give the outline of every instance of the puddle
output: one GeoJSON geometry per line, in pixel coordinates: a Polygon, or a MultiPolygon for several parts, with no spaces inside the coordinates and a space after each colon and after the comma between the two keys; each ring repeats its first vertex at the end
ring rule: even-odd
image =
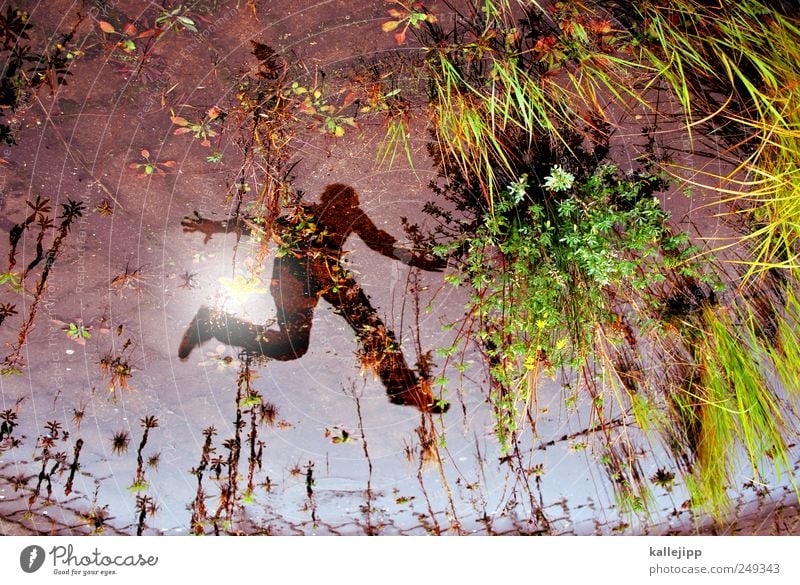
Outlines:
{"type": "MultiPolygon", "coordinates": [[[[470,293],[445,282],[453,270],[413,243],[414,225],[433,230],[437,219],[425,211],[439,174],[426,149],[430,138],[423,119],[415,119],[408,153],[396,153],[392,167],[375,164],[386,129],[380,119],[345,110],[349,83],[385,61],[413,76],[415,54],[397,58],[393,36],[380,33],[386,7],[330,0],[271,4],[254,17],[248,3],[205,1],[183,3],[193,31],[178,19],[167,29],[157,27],[160,10],[136,2],[18,3],[32,24],[26,44],[64,59],[49,83],[22,97],[0,120],[17,144],[3,145],[0,256],[23,280],[24,294],[3,283],[0,334],[8,374],[0,377],[0,529],[3,534],[440,534],[797,533],[796,497],[785,479],[770,476],[753,483],[745,467],[731,482],[736,512],[728,523],[713,522],[687,505],[688,490],[671,476],[670,457],[658,438],[630,429],[638,474],[659,479],[645,514],[622,510],[605,469],[592,397],[573,390],[567,377],[542,378],[534,407],[535,431],[527,420],[510,455],[501,449],[489,400],[489,374],[478,346],[461,346],[458,363],[443,351],[457,340],[470,293]],[[284,139],[279,120],[257,139],[235,120],[231,103],[282,74],[283,59],[304,64],[296,86],[311,96],[287,149],[288,160],[253,157],[284,139]],[[296,205],[286,205],[268,234],[264,225],[225,223],[250,202],[270,214],[270,193],[260,194],[263,159],[288,169],[296,205]]],[[[621,161],[633,161],[644,138],[614,141],[621,161]]],[[[677,217],[695,204],[669,192],[664,201],[677,217]]],[[[700,231],[717,234],[731,232],[708,212],[700,231]]],[[[619,125],[637,129],[641,122],[626,118],[619,125]]]]}

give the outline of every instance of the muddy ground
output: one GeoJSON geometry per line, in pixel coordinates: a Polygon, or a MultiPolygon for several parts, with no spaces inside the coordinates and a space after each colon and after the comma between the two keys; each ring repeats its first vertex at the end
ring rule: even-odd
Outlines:
{"type": "MultiPolygon", "coordinates": [[[[321,83],[334,95],[370,64],[412,72],[419,52],[412,39],[400,48],[381,28],[387,9],[382,2],[323,1],[263,2],[185,1],[186,13],[198,30],[169,31],[156,42],[146,70],[130,70],[130,55],[116,44],[130,38],[141,52],[149,40],[126,32],[104,33],[101,22],[123,32],[130,23],[140,32],[151,29],[164,8],[146,2],[56,2],[2,4],[26,10],[32,27],[27,43],[36,51],[74,29],[68,48],[75,51],[65,83],[39,86],[0,120],[13,128],[16,144],[3,147],[0,258],[9,256],[9,232],[31,212],[27,203],[47,197],[55,217],[69,200],[85,204],[57,254],[15,374],[0,376],[0,410],[16,413],[14,429],[0,444],[0,534],[189,534],[198,518],[198,484],[205,508],[198,524],[204,532],[292,534],[615,534],[722,533],[799,534],[796,499],[785,476],[766,486],[752,484],[745,467],[731,485],[737,507],[726,522],[714,522],[689,507],[683,486],[655,487],[648,514],[621,513],[593,446],[589,403],[557,380],[542,380],[536,432],[514,457],[503,456],[492,431],[492,413],[486,401],[487,373],[475,348],[465,347],[463,375],[451,369],[442,390],[452,406],[445,415],[426,416],[413,407],[391,404],[380,382],[359,367],[356,339],[344,319],[323,301],[315,311],[309,350],[301,359],[255,366],[254,388],[274,407],[274,418],[253,425],[244,412],[239,466],[230,473],[230,440],[236,438],[238,354],[211,339],[184,362],[176,357],[180,339],[199,306],[224,303],[225,309],[256,323],[275,317],[275,303],[265,290],[241,300],[222,298],[221,278],[234,279],[257,248],[249,241],[218,235],[205,244],[201,235],[183,233],[180,219],[196,211],[205,217],[225,219],[232,209],[226,195],[237,181],[243,155],[228,127],[204,146],[190,134],[176,135],[171,113],[198,120],[213,106],[229,111],[241,79],[258,67],[251,40],[268,45],[297,66],[300,84],[321,83]],[[127,388],[113,384],[102,360],[128,365],[127,388]],[[158,419],[140,450],[146,416],[158,419]],[[232,505],[220,497],[236,483],[232,505]],[[148,159],[164,172],[145,173],[148,159]]],[[[390,168],[375,161],[385,130],[379,118],[362,117],[339,137],[320,130],[320,120],[301,117],[291,147],[291,186],[310,203],[331,182],[353,186],[372,222],[401,241],[407,241],[401,217],[424,226],[433,220],[422,212],[438,174],[430,161],[423,106],[412,124],[412,167],[402,154],[390,168]]],[[[444,273],[421,271],[387,259],[352,236],[346,261],[385,323],[397,333],[408,362],[451,343],[469,293],[446,284],[444,273]]],[[[3,287],[2,302],[14,304],[17,312],[0,326],[3,351],[10,355],[33,305],[40,264],[26,277],[23,294],[3,287]]],[[[649,478],[670,462],[657,438],[641,436],[639,458],[649,478]]],[[[616,157],[632,166],[640,145],[630,118],[631,135],[619,134],[616,157]]],[[[36,229],[31,229],[20,239],[16,271],[36,258],[36,229]]],[[[665,193],[665,203],[680,218],[693,203],[665,193]]],[[[724,229],[710,220],[700,228],[713,235],[724,229]]],[[[445,359],[435,357],[434,378],[442,376],[445,359]]],[[[55,228],[43,240],[45,250],[55,241],[55,228]]]]}

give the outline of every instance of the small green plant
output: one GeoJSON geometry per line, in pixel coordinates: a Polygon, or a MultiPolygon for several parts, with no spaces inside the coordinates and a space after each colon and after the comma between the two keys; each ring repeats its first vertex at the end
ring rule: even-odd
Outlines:
{"type": "Polygon", "coordinates": [[[205,147],[211,147],[210,138],[217,136],[217,132],[212,127],[214,123],[224,117],[221,109],[215,106],[208,110],[204,119],[199,122],[192,122],[183,117],[175,115],[174,111],[171,111],[171,120],[174,125],[178,126],[172,134],[176,135],[191,134],[195,139],[200,140],[200,144],[205,147]]]}
{"type": "Polygon", "coordinates": [[[155,20],[156,25],[166,30],[170,29],[176,32],[183,30],[198,33],[195,22],[187,16],[188,8],[184,8],[183,5],[179,5],[171,10],[164,10],[155,20]]]}
{"type": "MultiPolygon", "coordinates": [[[[110,350],[99,360],[99,366],[103,377],[109,377],[108,391],[114,395],[117,389],[126,390],[130,388],[129,381],[133,374],[133,368],[126,360],[122,354],[114,355],[110,350]]],[[[122,352],[126,351],[130,347],[129,343],[122,352]]]]}
{"type": "Polygon", "coordinates": [[[669,492],[674,487],[676,478],[675,473],[666,469],[659,468],[656,472],[650,479],[650,481],[669,492]]]}
{"type": "Polygon", "coordinates": [[[129,447],[130,439],[129,433],[125,431],[121,431],[114,434],[112,438],[112,451],[114,454],[121,455],[127,452],[129,447]]]}
{"type": "Polygon", "coordinates": [[[252,505],[256,503],[256,499],[255,494],[253,490],[247,489],[242,494],[242,503],[245,505],[252,505]]]}
{"type": "Polygon", "coordinates": [[[382,23],[382,28],[383,32],[394,32],[395,41],[398,45],[402,45],[405,41],[409,27],[418,28],[424,23],[435,23],[436,19],[434,15],[428,12],[421,2],[404,2],[396,0],[389,2],[397,7],[388,9],[388,13],[393,19],[382,23]]]}
{"type": "Polygon", "coordinates": [[[133,494],[137,494],[143,492],[147,490],[149,486],[146,481],[140,480],[142,481],[136,481],[128,487],[128,491],[133,494]]]}
{"type": "Polygon", "coordinates": [[[0,286],[7,285],[15,292],[22,292],[23,288],[19,274],[14,272],[8,272],[6,273],[0,274],[0,286]]]}
{"type": "Polygon", "coordinates": [[[69,323],[66,329],[67,337],[79,343],[83,344],[87,340],[91,338],[91,334],[88,327],[84,326],[83,324],[69,323]]]}
{"type": "MultiPolygon", "coordinates": [[[[539,373],[553,374],[560,368],[577,366],[594,357],[602,329],[615,330],[619,317],[613,298],[636,293],[647,299],[649,287],[665,279],[660,259],[671,253],[664,249],[681,247],[667,226],[668,215],[653,194],[664,186],[661,175],[646,172],[625,176],[614,165],[601,165],[583,179],[555,164],[541,187],[531,186],[524,173],[496,197],[494,212],[485,215],[475,234],[468,236],[464,264],[470,284],[476,290],[468,311],[481,323],[474,335],[483,343],[497,385],[492,397],[498,418],[497,433],[503,443],[516,428],[521,409],[530,403],[539,373]]],[[[594,397],[595,409],[603,410],[603,397],[594,397]]]]}
{"type": "Polygon", "coordinates": [[[331,440],[332,444],[341,444],[350,442],[354,440],[351,434],[345,429],[337,425],[330,428],[325,428],[325,437],[331,440]]]}
{"type": "Polygon", "coordinates": [[[0,33],[3,39],[1,50],[5,51],[10,50],[18,43],[22,40],[27,40],[30,38],[27,32],[32,26],[29,21],[29,14],[25,11],[18,8],[13,8],[10,4],[7,5],[5,13],[0,12],[0,33]]]}
{"type": "Polygon", "coordinates": [[[141,163],[129,163],[128,167],[132,170],[137,171],[139,178],[144,178],[152,175],[163,176],[166,174],[165,169],[172,168],[177,164],[175,160],[169,160],[161,162],[151,160],[149,150],[143,148],[140,152],[141,157],[145,160],[141,163]]]}
{"type": "Polygon", "coordinates": [[[18,312],[15,305],[11,303],[0,303],[0,325],[8,318],[13,316],[17,314],[18,312]]]}
{"type": "Polygon", "coordinates": [[[352,93],[347,94],[341,104],[337,105],[317,87],[308,88],[294,81],[285,94],[298,101],[297,108],[302,114],[312,117],[318,121],[320,131],[341,138],[345,133],[345,127],[357,127],[354,116],[345,114],[345,111],[354,103],[356,96],[352,93]]]}
{"type": "Polygon", "coordinates": [[[247,409],[256,407],[260,405],[262,401],[261,396],[256,392],[251,392],[242,397],[240,405],[243,409],[247,409]]]}
{"type": "Polygon", "coordinates": [[[156,34],[156,30],[150,29],[146,30],[140,33],[132,22],[124,25],[121,32],[117,31],[113,25],[106,21],[99,21],[98,25],[102,32],[108,35],[116,36],[120,38],[116,46],[126,53],[133,53],[137,51],[136,40],[150,37],[156,34]]]}
{"type": "Polygon", "coordinates": [[[94,211],[100,215],[104,217],[108,217],[114,214],[114,208],[111,202],[108,198],[104,198],[94,207],[94,211]]]}
{"type": "Polygon", "coordinates": [[[565,171],[560,165],[556,165],[551,169],[551,173],[545,177],[544,187],[554,192],[565,192],[572,188],[575,178],[574,174],[565,171]]]}

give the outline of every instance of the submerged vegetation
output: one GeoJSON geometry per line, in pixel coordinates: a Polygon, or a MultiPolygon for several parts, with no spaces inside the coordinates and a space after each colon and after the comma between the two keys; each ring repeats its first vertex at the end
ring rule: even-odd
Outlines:
{"type": "MultiPolygon", "coordinates": [[[[183,221],[184,231],[235,234],[234,254],[214,302],[243,301],[267,292],[264,266],[272,257],[319,261],[334,293],[357,296],[350,272],[309,240],[329,238],[328,227],[303,211],[304,194],[293,187],[304,146],[356,141],[371,131],[370,162],[387,170],[405,159],[413,170],[416,140],[424,140],[436,171],[425,211],[435,226],[428,231],[403,217],[412,251],[389,244],[385,258],[414,257],[405,292],[413,296],[415,368],[407,368],[425,396],[444,396],[424,410],[404,449],[421,491],[389,494],[398,506],[415,509],[418,528],[428,533],[463,532],[456,497],[467,499],[493,534],[487,503],[485,447],[474,433],[480,479],[470,482],[460,469],[455,483],[448,474],[447,406],[461,404],[465,424],[469,417],[461,383],[478,369],[487,374],[480,390],[489,406],[500,466],[515,476],[508,500],[526,511],[528,533],[555,532],[541,489],[550,470],[533,455],[557,443],[603,470],[621,509],[644,517],[653,512],[655,490],[689,493],[685,505],[723,519],[741,482],[764,491],[774,476],[800,495],[795,478],[800,368],[800,261],[800,19],[779,0],[676,0],[552,2],[513,0],[394,1],[372,30],[398,53],[327,72],[249,38],[249,69],[225,70],[212,46],[213,81],[231,84],[222,96],[186,91],[171,60],[175,36],[197,47],[231,16],[213,20],[217,3],[162,3],[134,19],[114,10],[78,16],[74,27],[34,50],[38,32],[22,8],[0,12],[0,52],[6,59],[0,80],[0,142],[13,146],[25,113],[38,106],[56,128],[38,92],[66,84],[73,66],[101,54],[113,75],[148,96],[148,115],[163,131],[164,148],[130,142],[120,175],[141,184],[181,180],[175,145],[199,154],[199,175],[216,174],[226,186],[215,201],[228,215],[223,221],[205,220],[198,211],[183,221]],[[420,336],[420,273],[425,266],[448,269],[444,277],[466,300],[462,319],[447,325],[449,340],[436,357],[420,336]],[[556,439],[542,435],[544,379],[560,384],[562,415],[577,418],[581,429],[556,439]],[[668,457],[646,458],[654,442],[668,457]],[[430,497],[432,469],[441,498],[430,497]],[[722,221],[723,228],[712,239],[707,226],[722,221]],[[91,44],[75,41],[87,26],[91,44]]],[[[321,525],[330,461],[303,453],[281,472],[272,468],[271,433],[291,428],[259,381],[270,360],[219,346],[206,353],[204,376],[231,377],[219,422],[204,422],[192,448],[188,531],[195,534],[272,532],[271,496],[279,489],[299,492],[298,511],[313,533],[321,525]]],[[[77,199],[29,193],[8,227],[8,266],[0,277],[0,326],[10,340],[0,374],[24,374],[35,354],[30,347],[38,310],[52,313],[51,284],[69,271],[64,258],[73,243],[84,251],[86,216],[124,226],[126,208],[58,134],[70,158],[99,191],[77,199]]],[[[146,302],[158,270],[130,258],[101,282],[109,302],[101,319],[49,315],[67,354],[91,352],[91,398],[125,408],[153,392],[147,333],[111,317],[110,304],[146,302]]],[[[65,496],[79,492],[95,447],[81,428],[88,406],[82,398],[70,422],[51,420],[37,437],[29,476],[17,471],[12,487],[25,493],[26,510],[51,503],[63,478],[65,496]]],[[[160,439],[173,433],[166,415],[142,417],[136,428],[116,426],[103,439],[114,460],[131,462],[130,440],[141,433],[127,493],[135,515],[126,529],[141,534],[153,529],[167,493],[159,488],[160,439]]],[[[371,535],[386,527],[369,449],[376,451],[355,384],[350,391],[359,422],[325,421],[317,431],[326,448],[363,453],[370,473],[356,525],[371,535]]],[[[354,355],[354,371],[379,373],[385,355],[402,355],[403,331],[397,338],[378,320],[351,318],[333,303],[367,344],[354,355]]],[[[0,411],[0,455],[23,445],[24,398],[0,411]]],[[[178,266],[168,276],[181,296],[203,289],[205,271],[178,266]]],[[[99,479],[89,509],[79,515],[93,533],[106,529],[108,513],[98,505],[99,479]]]]}
{"type": "Polygon", "coordinates": [[[438,253],[459,259],[460,272],[450,278],[474,289],[460,340],[479,344],[490,366],[498,437],[507,449],[519,449],[518,435],[526,417],[536,429],[537,381],[542,374],[557,375],[590,399],[602,448],[597,452],[625,506],[637,510],[648,500],[629,427],[658,431],[685,478],[695,503],[720,516],[725,511],[739,446],[744,449],[757,482],[766,458],[791,476],[790,446],[795,423],[794,384],[774,385],[772,371],[795,371],[792,314],[785,302],[796,286],[796,140],[798,23],[778,5],[747,1],[725,5],[680,0],[668,3],[642,2],[631,12],[612,2],[563,3],[485,2],[463,9],[444,1],[455,17],[446,29],[420,3],[409,9],[424,48],[435,142],[432,150],[446,182],[433,188],[471,220],[453,216],[436,201],[428,208],[447,226],[439,231],[438,253]],[[732,244],[710,251],[703,240],[669,221],[661,197],[680,188],[697,190],[710,203],[727,202],[731,220],[743,234],[732,244]],[[656,156],[658,128],[681,120],[690,148],[707,136],[722,134],[729,173],[682,180],[683,169],[668,156],[656,156]],[[644,157],[622,172],[612,154],[617,129],[609,112],[641,111],[655,122],[641,131],[648,137],[644,157]],[[619,415],[623,430],[609,430],[619,415]]]}

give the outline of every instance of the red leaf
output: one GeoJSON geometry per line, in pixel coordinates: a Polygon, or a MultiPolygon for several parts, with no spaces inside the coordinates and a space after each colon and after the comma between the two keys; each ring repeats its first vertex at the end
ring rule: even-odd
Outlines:
{"type": "Polygon", "coordinates": [[[182,135],[190,132],[192,130],[191,129],[184,127],[180,127],[182,128],[178,128],[172,133],[175,135],[182,135]]]}
{"type": "Polygon", "coordinates": [[[142,149],[141,152],[141,156],[144,158],[149,158],[150,154],[150,152],[146,149],[142,149]]]}
{"type": "Polygon", "coordinates": [[[610,33],[612,29],[611,21],[598,19],[595,19],[589,22],[588,28],[596,34],[604,35],[610,33]]]}
{"type": "Polygon", "coordinates": [[[206,139],[206,140],[201,141],[201,143],[200,144],[205,147],[210,147],[211,145],[210,141],[206,139]]]}
{"type": "Polygon", "coordinates": [[[131,23],[127,23],[123,28],[124,33],[129,36],[134,36],[137,34],[137,30],[135,26],[131,23]]]}
{"type": "Polygon", "coordinates": [[[112,33],[116,32],[114,26],[109,23],[105,21],[99,21],[99,26],[102,31],[106,33],[112,33]]]}
{"type": "Polygon", "coordinates": [[[350,91],[345,97],[340,108],[344,109],[350,105],[358,98],[358,94],[354,91],[350,91]]]}
{"type": "Polygon", "coordinates": [[[171,119],[172,123],[179,126],[188,126],[189,124],[188,120],[182,117],[176,116],[172,116],[171,119]]]}
{"type": "Polygon", "coordinates": [[[175,166],[176,165],[176,161],[172,160],[169,160],[159,164],[163,165],[162,166],[170,168],[175,166]]]}
{"type": "Polygon", "coordinates": [[[137,38],[144,38],[152,36],[156,33],[155,29],[148,29],[138,34],[137,38]]]}
{"type": "Polygon", "coordinates": [[[139,165],[136,163],[129,163],[128,168],[133,169],[135,170],[139,168],[139,165]]]}
{"type": "Polygon", "coordinates": [[[316,109],[311,105],[305,102],[304,102],[300,104],[299,103],[298,108],[302,113],[312,115],[316,113],[316,109]]]}
{"type": "Polygon", "coordinates": [[[399,32],[395,33],[395,39],[397,44],[400,45],[404,43],[405,41],[406,35],[406,31],[404,30],[399,32]]]}

